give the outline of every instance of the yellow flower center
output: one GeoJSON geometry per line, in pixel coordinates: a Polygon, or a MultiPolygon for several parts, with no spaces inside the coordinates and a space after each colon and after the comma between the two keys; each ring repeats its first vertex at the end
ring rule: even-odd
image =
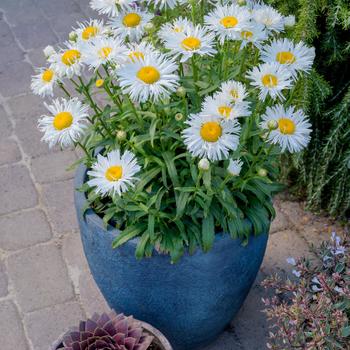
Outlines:
{"type": "Polygon", "coordinates": [[[135,27],[139,25],[141,21],[141,16],[140,16],[136,13],[130,13],[125,16],[124,16],[123,20],[123,24],[127,27],[135,27]]]}
{"type": "Polygon", "coordinates": [[[151,66],[146,66],[142,68],[137,72],[137,77],[145,83],[148,84],[152,84],[160,80],[160,72],[155,68],[151,66]]]}
{"type": "Polygon", "coordinates": [[[278,52],[276,56],[276,60],[281,64],[290,64],[295,62],[296,61],[296,57],[295,56],[292,52],[282,51],[283,52],[278,52]]]}
{"type": "Polygon", "coordinates": [[[101,59],[107,59],[111,52],[112,52],[112,48],[110,47],[105,47],[101,48],[98,52],[98,56],[99,55],[101,59]]]}
{"type": "Polygon", "coordinates": [[[253,32],[249,31],[242,31],[241,34],[242,39],[248,40],[252,38],[253,36],[253,32]]]}
{"type": "Polygon", "coordinates": [[[291,119],[285,118],[280,118],[278,121],[278,123],[279,129],[281,133],[286,135],[290,135],[294,134],[296,128],[295,124],[291,119]]]}
{"type": "Polygon", "coordinates": [[[199,49],[201,46],[201,41],[197,38],[191,36],[184,39],[181,44],[184,49],[188,51],[191,51],[199,49]]]}
{"type": "Polygon", "coordinates": [[[207,141],[208,142],[217,142],[220,137],[221,137],[222,133],[222,128],[218,122],[207,122],[202,125],[202,126],[200,130],[200,134],[203,140],[207,141]]]}
{"type": "Polygon", "coordinates": [[[54,71],[50,69],[45,70],[42,74],[42,79],[43,81],[48,83],[52,80],[54,75],[54,71]]]}
{"type": "Polygon", "coordinates": [[[80,58],[81,57],[81,53],[78,50],[74,49],[70,49],[72,50],[67,50],[62,56],[62,61],[65,65],[70,66],[77,62],[80,58]]]}
{"type": "Polygon", "coordinates": [[[109,167],[105,173],[105,176],[107,180],[113,182],[113,181],[117,181],[122,178],[123,172],[122,166],[118,165],[114,166],[109,167]]]}
{"type": "Polygon", "coordinates": [[[238,99],[239,98],[239,94],[237,90],[236,89],[232,89],[230,92],[231,96],[235,99],[238,99]]]}
{"type": "Polygon", "coordinates": [[[128,54],[128,55],[132,62],[135,62],[137,60],[144,59],[144,55],[143,53],[138,51],[135,51],[128,54]]]}
{"type": "Polygon", "coordinates": [[[218,109],[219,112],[221,116],[226,117],[226,118],[229,117],[232,111],[232,107],[228,106],[220,106],[218,109]]]}
{"type": "Polygon", "coordinates": [[[102,79],[97,79],[95,84],[97,88],[99,88],[104,84],[104,80],[102,79]]]}
{"type": "Polygon", "coordinates": [[[269,88],[276,87],[278,83],[278,80],[276,76],[271,74],[267,74],[262,77],[262,82],[264,86],[269,88]]]}
{"type": "Polygon", "coordinates": [[[220,20],[220,23],[226,28],[231,28],[235,27],[238,23],[238,21],[236,17],[230,16],[226,16],[220,20]]]}
{"type": "Polygon", "coordinates": [[[95,37],[98,33],[98,28],[94,26],[88,26],[83,30],[82,35],[83,40],[89,40],[91,38],[95,37]]]}
{"type": "Polygon", "coordinates": [[[70,127],[73,121],[73,117],[71,113],[69,112],[60,112],[55,116],[53,121],[53,125],[56,130],[62,130],[67,128],[70,127]]]}

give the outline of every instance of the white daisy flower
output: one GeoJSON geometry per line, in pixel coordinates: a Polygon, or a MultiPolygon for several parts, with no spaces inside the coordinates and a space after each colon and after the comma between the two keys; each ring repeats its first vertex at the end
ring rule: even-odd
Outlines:
{"type": "Polygon", "coordinates": [[[236,40],[239,38],[239,34],[242,29],[247,26],[250,20],[250,12],[246,8],[235,5],[226,5],[222,6],[217,6],[214,11],[205,16],[205,22],[209,29],[216,33],[220,41],[222,45],[225,40],[236,40]]]}
{"type": "Polygon", "coordinates": [[[237,149],[239,142],[239,137],[240,127],[237,121],[223,119],[219,117],[205,114],[203,112],[198,114],[190,115],[190,119],[185,123],[189,125],[182,133],[184,142],[189,152],[195,157],[206,158],[211,161],[227,159],[229,155],[229,151],[237,149]]]}
{"type": "Polygon", "coordinates": [[[142,41],[141,43],[131,43],[127,44],[127,55],[129,59],[133,62],[137,60],[143,60],[149,55],[158,51],[150,44],[146,42],[142,41]]]}
{"type": "Polygon", "coordinates": [[[174,33],[172,32],[167,35],[164,35],[163,39],[165,43],[165,47],[169,49],[177,56],[181,56],[181,62],[185,62],[189,59],[194,55],[197,54],[201,56],[207,55],[212,56],[217,52],[213,47],[215,44],[215,38],[214,34],[207,31],[208,30],[199,25],[193,27],[189,26],[185,28],[183,32],[174,33]]]}
{"type": "Polygon", "coordinates": [[[262,48],[261,55],[261,59],[265,62],[275,62],[285,66],[285,67],[289,69],[294,78],[296,78],[298,72],[309,72],[312,66],[315,56],[315,50],[312,46],[311,48],[307,46],[302,42],[295,44],[291,41],[287,39],[281,39],[273,41],[268,45],[262,48]]]}
{"type": "Polygon", "coordinates": [[[54,54],[56,54],[56,52],[53,46],[49,45],[47,46],[43,49],[44,56],[47,58],[45,59],[47,59],[54,54]]]}
{"type": "Polygon", "coordinates": [[[50,148],[58,144],[63,147],[67,147],[71,146],[81,138],[84,133],[88,116],[88,106],[83,104],[76,98],[68,100],[62,98],[62,99],[53,100],[51,105],[43,103],[50,113],[50,115],[44,115],[39,119],[38,126],[40,131],[44,132],[42,140],[48,143],[50,148]]]}
{"type": "Polygon", "coordinates": [[[134,2],[134,0],[91,0],[90,3],[90,7],[94,10],[99,11],[97,12],[101,15],[106,15],[112,17],[114,17],[118,15],[121,10],[125,10],[129,9],[134,2]]]}
{"type": "Polygon", "coordinates": [[[82,23],[78,23],[78,28],[74,29],[74,32],[77,36],[77,40],[82,43],[86,43],[106,33],[107,30],[102,20],[91,19],[88,21],[86,21],[82,23]]]}
{"type": "Polygon", "coordinates": [[[297,110],[292,106],[286,108],[280,104],[272,107],[267,107],[265,114],[262,117],[262,121],[260,125],[263,129],[268,129],[267,123],[271,120],[278,121],[278,128],[275,130],[271,130],[268,137],[268,141],[273,144],[278,144],[281,148],[283,153],[287,149],[290,153],[299,152],[306,147],[310,140],[311,126],[307,118],[302,110],[297,110]]]}
{"type": "Polygon", "coordinates": [[[133,101],[144,102],[150,99],[154,101],[167,97],[177,89],[179,76],[176,74],[177,66],[176,62],[162,54],[156,53],[151,53],[143,59],[128,63],[116,71],[119,78],[119,82],[124,93],[130,94],[133,101]]]}
{"type": "Polygon", "coordinates": [[[227,171],[233,176],[238,176],[240,174],[243,164],[243,163],[240,159],[236,160],[234,160],[230,159],[229,164],[227,168],[227,171]]]}
{"type": "Polygon", "coordinates": [[[282,92],[285,89],[291,88],[292,82],[292,75],[286,68],[279,64],[275,63],[265,63],[253,68],[253,69],[247,73],[247,77],[252,80],[251,85],[257,87],[260,91],[259,96],[260,100],[265,100],[268,94],[273,99],[279,98],[280,99],[284,99],[282,92]]]}
{"type": "Polygon", "coordinates": [[[109,22],[115,34],[123,39],[127,38],[131,41],[140,41],[145,32],[145,25],[151,21],[154,15],[136,8],[133,8],[128,11],[124,11],[114,18],[109,22]]]}
{"type": "Polygon", "coordinates": [[[96,69],[103,65],[107,63],[111,63],[117,65],[117,66],[126,62],[127,58],[127,50],[121,40],[116,38],[106,38],[98,37],[82,48],[83,59],[84,63],[88,65],[92,69],[96,69]]]}
{"type": "Polygon", "coordinates": [[[202,108],[202,111],[204,114],[217,116],[221,118],[228,119],[235,119],[239,117],[248,116],[250,115],[249,106],[248,102],[241,101],[236,103],[230,98],[226,94],[220,93],[213,96],[209,96],[205,98],[202,108]]]}
{"type": "Polygon", "coordinates": [[[261,49],[262,45],[262,43],[268,39],[268,34],[264,26],[260,24],[253,21],[254,22],[250,22],[247,26],[243,27],[239,34],[239,38],[242,42],[241,46],[241,50],[243,48],[250,43],[256,47],[260,49],[261,49]]]}
{"type": "Polygon", "coordinates": [[[159,38],[163,41],[167,41],[167,38],[169,38],[169,34],[173,34],[175,35],[178,33],[183,33],[188,28],[192,28],[193,30],[194,26],[193,23],[188,20],[187,18],[179,17],[179,18],[170,23],[163,24],[160,29],[158,33],[159,38]]]}
{"type": "Polygon", "coordinates": [[[264,6],[259,6],[254,9],[253,8],[252,14],[255,21],[265,26],[266,29],[270,32],[280,32],[284,30],[284,19],[282,15],[276,10],[272,7],[271,6],[263,5],[264,6]]]}
{"type": "Polygon", "coordinates": [[[248,94],[245,87],[243,83],[236,81],[233,80],[222,83],[220,90],[226,97],[234,102],[242,102],[248,95],[248,94]]]}
{"type": "Polygon", "coordinates": [[[33,93],[42,97],[51,96],[53,96],[53,88],[55,85],[57,81],[57,76],[54,70],[50,68],[41,68],[38,70],[38,74],[32,76],[31,85],[31,89],[33,93]]]}
{"type": "Polygon", "coordinates": [[[66,77],[71,78],[75,75],[80,76],[81,74],[82,62],[81,58],[82,55],[80,50],[76,44],[67,42],[66,44],[66,48],[61,50],[57,53],[51,55],[48,60],[52,65],[52,69],[56,72],[59,78],[66,77]]]}
{"type": "Polygon", "coordinates": [[[178,3],[177,0],[149,0],[147,1],[148,5],[152,4],[156,7],[157,7],[161,9],[165,8],[169,8],[171,9],[175,8],[178,3]]]}
{"type": "Polygon", "coordinates": [[[135,155],[129,151],[126,151],[122,154],[119,149],[108,153],[106,157],[99,154],[97,157],[97,161],[87,173],[90,179],[87,183],[90,187],[95,187],[95,192],[103,196],[110,195],[112,196],[117,195],[121,196],[123,192],[128,191],[129,187],[134,187],[136,181],[138,180],[135,176],[141,169],[137,162],[135,155]]]}

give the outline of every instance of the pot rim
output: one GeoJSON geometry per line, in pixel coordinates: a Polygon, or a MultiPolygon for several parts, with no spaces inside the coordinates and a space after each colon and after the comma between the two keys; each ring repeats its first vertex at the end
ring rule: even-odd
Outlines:
{"type": "MultiPolygon", "coordinates": [[[[148,323],[134,319],[138,322],[141,323],[141,327],[149,334],[154,336],[156,344],[162,347],[162,350],[173,350],[173,349],[170,343],[166,337],[159,330],[148,323]]],[[[62,343],[62,339],[66,332],[64,332],[52,343],[48,350],[57,350],[57,347],[62,343]]]]}
{"type": "MultiPolygon", "coordinates": [[[[74,179],[75,195],[75,201],[78,207],[82,208],[87,200],[85,193],[77,190],[79,188],[85,183],[87,171],[87,167],[83,164],[80,164],[78,168],[74,179]]],[[[107,228],[100,216],[99,217],[91,207],[85,211],[84,216],[84,220],[89,222],[101,229],[111,237],[109,238],[114,238],[119,235],[121,231],[115,228],[108,224],[107,228]]],[[[222,232],[217,234],[216,232],[214,242],[229,238],[230,240],[234,239],[228,234],[222,232]]],[[[136,237],[124,243],[126,244],[134,246],[135,250],[140,238],[136,237]]],[[[188,254],[188,250],[186,249],[184,254],[188,254]]],[[[251,235],[251,239],[255,237],[255,235],[251,235]]],[[[81,213],[77,214],[80,215],[81,213]]]]}

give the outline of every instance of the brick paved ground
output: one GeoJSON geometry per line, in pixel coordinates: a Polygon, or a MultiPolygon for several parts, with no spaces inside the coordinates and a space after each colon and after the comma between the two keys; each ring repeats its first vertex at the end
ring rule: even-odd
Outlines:
{"type": "MultiPolygon", "coordinates": [[[[76,158],[74,151],[50,151],[45,144],[40,143],[40,134],[36,128],[37,119],[43,111],[42,101],[30,93],[29,86],[33,68],[44,63],[42,52],[44,45],[62,42],[76,21],[95,15],[87,7],[88,0],[0,0],[0,7],[0,211],[0,326],[2,350],[47,350],[49,344],[68,326],[95,311],[105,310],[107,306],[91,278],[82,250],[73,204],[73,173],[65,170],[76,158]]],[[[323,220],[305,214],[298,203],[287,201],[281,198],[276,201],[278,214],[273,226],[266,257],[256,283],[242,309],[229,330],[207,349],[246,350],[264,350],[267,326],[260,299],[264,295],[259,283],[269,272],[289,270],[284,259],[289,256],[296,256],[307,251],[308,243],[320,241],[320,232],[327,236],[331,229],[323,220]]]]}

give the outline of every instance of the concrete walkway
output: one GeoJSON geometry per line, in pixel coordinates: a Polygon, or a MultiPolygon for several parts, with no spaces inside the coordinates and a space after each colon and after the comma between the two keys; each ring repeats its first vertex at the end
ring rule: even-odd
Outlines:
{"type": "MultiPolygon", "coordinates": [[[[29,86],[33,68],[44,64],[42,49],[48,44],[57,44],[65,39],[75,22],[97,15],[88,9],[88,0],[0,0],[0,7],[0,232],[0,329],[2,350],[47,350],[50,343],[68,327],[96,311],[100,312],[108,308],[100,294],[89,272],[80,241],[73,202],[73,172],[65,170],[78,158],[74,151],[49,151],[47,145],[40,142],[41,135],[37,129],[37,119],[44,110],[42,100],[32,95],[29,86]]],[[[297,256],[308,251],[308,243],[320,241],[319,231],[327,237],[332,229],[326,222],[304,213],[299,204],[281,199],[276,200],[278,215],[273,227],[265,260],[257,281],[240,313],[229,330],[207,349],[246,350],[258,350],[265,349],[267,326],[260,299],[264,294],[259,284],[266,274],[287,268],[285,260],[288,256],[297,256]]]]}

